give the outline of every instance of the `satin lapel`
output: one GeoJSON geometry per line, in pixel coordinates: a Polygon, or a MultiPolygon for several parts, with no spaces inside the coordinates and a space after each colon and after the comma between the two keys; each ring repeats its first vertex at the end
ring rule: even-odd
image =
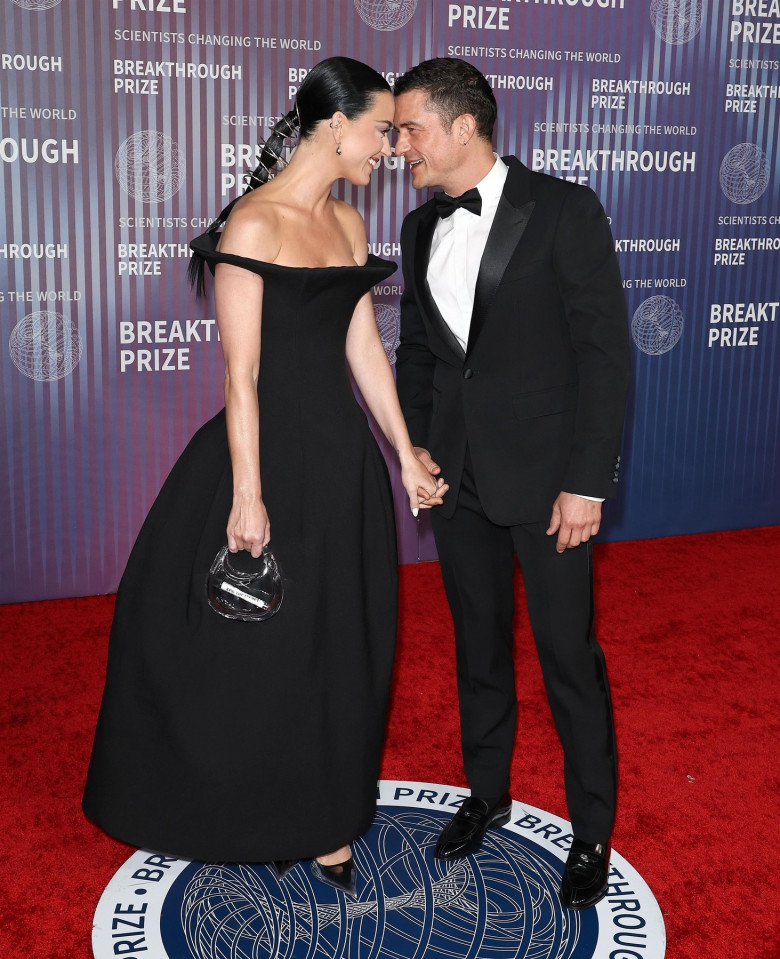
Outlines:
{"type": "Polygon", "coordinates": [[[421,306],[432,326],[461,362],[465,355],[463,348],[443,318],[431,294],[427,279],[427,273],[433,234],[438,218],[432,206],[431,211],[421,217],[416,236],[414,259],[415,271],[415,282],[421,306]]]}
{"type": "Polygon", "coordinates": [[[469,335],[467,355],[471,352],[483,326],[490,307],[490,303],[502,279],[510,259],[525,230],[535,205],[535,201],[530,200],[517,207],[512,204],[504,193],[500,200],[480,265],[475,291],[475,295],[469,335]]]}

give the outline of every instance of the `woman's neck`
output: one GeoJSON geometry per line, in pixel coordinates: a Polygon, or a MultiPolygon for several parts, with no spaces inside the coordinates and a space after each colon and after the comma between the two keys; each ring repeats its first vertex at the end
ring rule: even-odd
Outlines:
{"type": "Polygon", "coordinates": [[[294,151],[286,167],[277,174],[269,184],[284,202],[296,207],[308,210],[314,215],[322,212],[330,197],[333,184],[337,178],[335,165],[324,157],[322,148],[310,147],[304,141],[294,151]]]}

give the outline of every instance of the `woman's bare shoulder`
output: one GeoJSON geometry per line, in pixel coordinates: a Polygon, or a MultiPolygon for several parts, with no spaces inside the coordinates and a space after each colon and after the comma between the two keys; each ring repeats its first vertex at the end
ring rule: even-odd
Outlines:
{"type": "Polygon", "coordinates": [[[231,212],[221,236],[218,249],[222,253],[269,262],[274,261],[280,249],[279,228],[279,215],[277,205],[261,196],[259,192],[252,192],[240,198],[231,212]]]}

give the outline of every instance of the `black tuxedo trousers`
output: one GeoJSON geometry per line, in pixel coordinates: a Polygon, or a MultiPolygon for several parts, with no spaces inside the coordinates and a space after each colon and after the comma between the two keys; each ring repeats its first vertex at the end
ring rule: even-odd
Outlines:
{"type": "MultiPolygon", "coordinates": [[[[464,769],[473,795],[497,798],[507,790],[518,721],[514,673],[513,629],[515,552],[522,572],[528,611],[551,711],[563,749],[566,797],[574,834],[586,842],[608,843],[615,815],[617,763],[611,701],[603,653],[595,638],[593,626],[592,551],[590,541],[560,554],[556,552],[556,536],[546,536],[547,522],[500,527],[485,517],[467,455],[456,507],[449,519],[434,509],[432,523],[446,591],[455,626],[458,689],[464,769]]],[[[534,727],[536,716],[519,716],[520,742],[524,739],[523,727],[534,727]]]]}

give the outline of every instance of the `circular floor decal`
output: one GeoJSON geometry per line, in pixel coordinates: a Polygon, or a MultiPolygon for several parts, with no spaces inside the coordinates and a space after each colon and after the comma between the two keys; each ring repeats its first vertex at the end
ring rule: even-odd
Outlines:
{"type": "Polygon", "coordinates": [[[468,794],[454,787],[424,783],[383,781],[379,784],[377,816],[370,831],[352,846],[359,873],[357,901],[313,879],[307,863],[300,863],[280,881],[266,865],[196,863],[145,851],[136,852],[114,875],[97,905],[92,946],[96,959],[126,956],[153,959],[424,959],[662,959],[666,951],[662,913],[644,880],[618,853],[612,851],[609,895],[594,908],[579,912],[561,908],[557,891],[571,836],[569,823],[549,813],[515,801],[510,823],[488,833],[480,851],[465,859],[447,864],[433,858],[433,848],[441,828],[468,794]]]}

